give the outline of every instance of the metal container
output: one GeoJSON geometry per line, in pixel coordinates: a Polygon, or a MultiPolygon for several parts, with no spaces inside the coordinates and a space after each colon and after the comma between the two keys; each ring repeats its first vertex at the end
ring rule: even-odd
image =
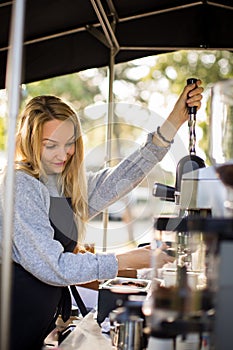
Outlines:
{"type": "Polygon", "coordinates": [[[146,292],[150,289],[151,282],[152,281],[143,279],[125,278],[114,278],[116,279],[111,279],[107,281],[101,285],[100,289],[110,289],[117,292],[122,293],[127,293],[132,291],[135,292],[146,292]]]}
{"type": "Polygon", "coordinates": [[[133,311],[132,304],[130,308],[125,307],[123,308],[119,308],[111,312],[109,316],[110,320],[111,327],[110,334],[113,346],[120,350],[141,350],[144,348],[143,327],[144,323],[144,319],[137,315],[136,307],[133,311]]]}
{"type": "Polygon", "coordinates": [[[151,286],[151,280],[129,278],[125,278],[117,277],[118,278],[108,280],[99,287],[98,306],[97,321],[99,324],[103,322],[106,317],[108,317],[109,313],[113,310],[120,306],[124,306],[124,304],[128,301],[130,296],[135,295],[144,296],[146,297],[149,290],[151,286]]]}

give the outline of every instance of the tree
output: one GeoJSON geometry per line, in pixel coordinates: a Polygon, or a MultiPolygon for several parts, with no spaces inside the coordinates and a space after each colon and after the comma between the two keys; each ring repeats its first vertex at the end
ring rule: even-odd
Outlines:
{"type": "MultiPolygon", "coordinates": [[[[174,100],[181,91],[188,77],[200,77],[207,92],[208,92],[212,84],[223,79],[228,79],[233,77],[233,53],[228,51],[197,51],[190,50],[186,51],[178,51],[149,57],[115,65],[114,96],[116,102],[122,102],[134,105],[134,104],[151,109],[155,109],[158,113],[167,115],[167,111],[174,100]]],[[[97,105],[106,102],[107,94],[107,68],[94,68],[86,71],[23,85],[24,99],[32,97],[41,94],[54,94],[62,97],[71,102],[80,114],[82,121],[85,130],[90,130],[96,124],[104,123],[104,116],[101,115],[97,118],[89,118],[85,108],[93,104],[97,105]]],[[[199,123],[203,131],[203,138],[199,144],[208,155],[208,117],[209,111],[207,111],[207,119],[199,123]]],[[[122,133],[133,132],[128,126],[122,133]]],[[[98,136],[104,138],[104,127],[98,136]]],[[[120,128],[115,132],[118,134],[120,128]]]]}
{"type": "Polygon", "coordinates": [[[146,67],[146,60],[136,60],[120,66],[116,68],[116,79],[123,82],[130,87],[134,84],[134,96],[132,98],[143,105],[151,106],[164,113],[164,108],[160,109],[158,105],[161,100],[163,105],[166,109],[170,106],[169,101],[172,95],[178,96],[186,83],[186,79],[190,77],[197,77],[202,80],[205,92],[207,102],[206,107],[206,119],[199,122],[199,126],[201,127],[203,134],[202,140],[200,142],[200,147],[206,154],[207,162],[209,162],[208,148],[209,140],[209,134],[208,132],[210,109],[208,98],[210,93],[210,88],[216,82],[225,79],[233,78],[233,53],[228,51],[189,51],[178,51],[166,54],[149,57],[146,67]],[[156,103],[151,102],[153,98],[158,100],[156,103]]]}

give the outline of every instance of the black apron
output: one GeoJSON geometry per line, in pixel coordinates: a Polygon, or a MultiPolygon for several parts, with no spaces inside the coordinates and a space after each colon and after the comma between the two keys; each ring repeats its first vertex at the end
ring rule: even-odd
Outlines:
{"type": "MultiPolygon", "coordinates": [[[[45,338],[55,327],[55,322],[58,315],[61,314],[64,321],[68,320],[71,310],[71,299],[68,287],[58,287],[46,284],[36,278],[19,265],[14,263],[13,268],[12,298],[10,340],[10,350],[41,350],[43,346],[43,342],[45,338]]],[[[54,229],[54,239],[58,240],[63,246],[65,252],[72,252],[76,246],[77,238],[77,230],[74,221],[73,212],[71,206],[71,202],[69,198],[50,197],[51,201],[49,216],[51,224],[54,229]]]]}

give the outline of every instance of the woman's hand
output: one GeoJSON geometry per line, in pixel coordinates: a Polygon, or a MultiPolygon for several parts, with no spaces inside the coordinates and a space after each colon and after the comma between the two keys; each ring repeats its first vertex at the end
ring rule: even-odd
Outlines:
{"type": "Polygon", "coordinates": [[[157,248],[155,252],[156,266],[156,268],[162,268],[165,264],[174,262],[175,258],[171,256],[170,256],[160,248],[157,248]]]}
{"type": "MultiPolygon", "coordinates": [[[[145,246],[140,248],[136,248],[127,252],[116,255],[116,256],[118,260],[118,270],[124,270],[128,268],[137,269],[148,268],[152,267],[151,262],[152,257],[152,253],[150,245],[145,246]]],[[[159,248],[157,248],[155,252],[156,258],[157,264],[156,262],[157,268],[163,267],[162,266],[166,263],[171,262],[175,260],[164,252],[159,248]]]]}
{"type": "Polygon", "coordinates": [[[130,250],[127,252],[121,253],[117,255],[116,256],[118,260],[118,270],[124,270],[128,268],[138,269],[151,267],[150,266],[151,260],[151,249],[150,245],[148,245],[143,247],[130,250]]]}
{"type": "Polygon", "coordinates": [[[204,89],[201,86],[202,81],[198,79],[196,83],[186,85],[176,103],[171,113],[168,118],[168,119],[174,126],[177,130],[184,122],[188,120],[188,108],[186,107],[191,107],[196,106],[197,110],[201,108],[202,93],[204,89]]]}
{"type": "MultiPolygon", "coordinates": [[[[186,107],[191,107],[196,106],[197,110],[201,108],[202,93],[204,89],[201,86],[201,80],[197,80],[197,82],[193,84],[186,85],[176,103],[172,111],[168,117],[160,127],[160,132],[166,140],[171,141],[174,137],[178,130],[182,125],[182,124],[188,120],[188,108],[186,107]]],[[[165,147],[169,145],[169,142],[164,141],[155,133],[154,137],[153,142],[159,146],[165,147]]]]}

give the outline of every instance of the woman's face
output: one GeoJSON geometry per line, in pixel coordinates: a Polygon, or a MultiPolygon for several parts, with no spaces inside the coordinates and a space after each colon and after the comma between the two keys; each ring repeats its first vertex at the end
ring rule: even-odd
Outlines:
{"type": "Polygon", "coordinates": [[[74,153],[75,151],[75,132],[73,123],[70,120],[62,121],[55,119],[45,123],[42,130],[42,136],[41,159],[42,163],[45,170],[47,174],[58,174],[62,172],[67,162],[74,153]]]}

